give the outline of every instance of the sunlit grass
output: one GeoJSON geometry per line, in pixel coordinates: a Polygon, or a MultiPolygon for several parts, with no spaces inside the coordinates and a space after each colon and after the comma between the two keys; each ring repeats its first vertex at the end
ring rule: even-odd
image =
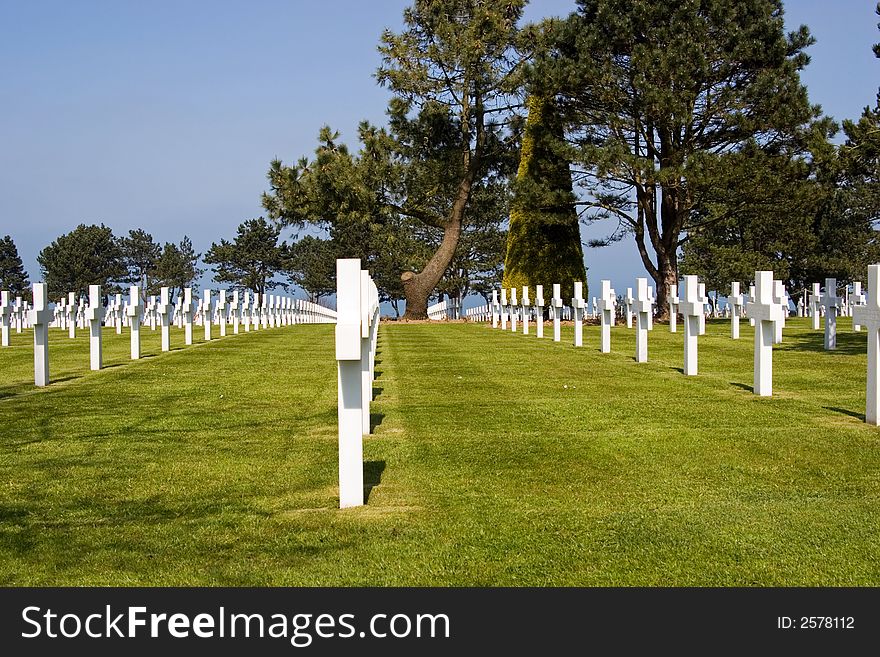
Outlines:
{"type": "Polygon", "coordinates": [[[564,329],[562,344],[469,324],[382,325],[373,406],[375,434],[365,439],[366,480],[372,487],[366,508],[336,510],[336,384],[332,326],[295,326],[251,333],[182,348],[182,331],[173,330],[171,354],[159,352],[159,331],[142,330],[144,360],[128,361],[128,335],[105,331],[105,371],[90,373],[86,333],[71,342],[61,331],[52,331],[50,365],[53,384],[41,391],[32,386],[31,335],[13,335],[13,347],[0,350],[0,473],[0,583],[11,585],[107,584],[184,585],[880,585],[880,523],[876,512],[880,487],[880,429],[864,425],[865,333],[854,333],[844,318],[837,352],[823,352],[821,333],[808,330],[807,320],[792,320],[774,354],[774,398],[752,395],[752,331],[744,321],[740,341],[730,340],[728,322],[711,322],[700,342],[700,376],[682,375],[682,335],[657,324],[649,339],[649,363],[634,363],[634,332],[619,326],[612,331],[612,354],[598,353],[598,327],[588,327],[583,349],[571,347],[571,328],[564,329]]]}

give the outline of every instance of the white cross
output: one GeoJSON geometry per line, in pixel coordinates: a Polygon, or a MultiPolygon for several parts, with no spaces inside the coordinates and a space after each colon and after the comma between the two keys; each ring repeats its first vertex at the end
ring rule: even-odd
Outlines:
{"type": "Polygon", "coordinates": [[[561,318],[563,306],[563,301],[561,297],[561,284],[553,284],[553,297],[551,300],[551,311],[553,315],[554,329],[554,341],[558,343],[561,339],[561,318]]]}
{"type": "Polygon", "coordinates": [[[492,293],[491,310],[492,328],[494,329],[498,327],[499,314],[498,311],[498,297],[497,290],[492,289],[492,293]]]}
{"type": "Polygon", "coordinates": [[[867,294],[867,300],[865,305],[856,305],[853,310],[853,321],[867,329],[868,354],[867,361],[866,408],[866,422],[876,426],[880,423],[880,366],[880,264],[868,265],[867,294]]]}
{"type": "Polygon", "coordinates": [[[48,308],[48,299],[46,283],[33,283],[33,307],[28,313],[28,320],[34,331],[34,363],[35,385],[42,388],[49,383],[48,338],[48,326],[52,316],[51,312],[48,308]]]}
{"type": "Polygon", "coordinates": [[[24,319],[23,316],[23,301],[21,296],[17,296],[15,301],[14,310],[14,318],[16,329],[16,333],[21,333],[24,319]]]}
{"type": "Polygon", "coordinates": [[[66,308],[67,312],[67,320],[69,335],[70,339],[75,339],[76,335],[76,315],[77,307],[76,294],[73,292],[69,292],[67,304],[66,308]]]}
{"type": "Polygon", "coordinates": [[[820,283],[812,283],[812,292],[809,299],[811,316],[812,319],[811,324],[813,330],[819,330],[820,326],[820,306],[821,300],[820,287],[820,283]]]}
{"type": "Polygon", "coordinates": [[[258,292],[253,292],[253,300],[250,313],[251,317],[252,325],[254,331],[258,331],[260,328],[260,300],[258,292]]]}
{"type": "Polygon", "coordinates": [[[161,287],[159,302],[155,307],[155,311],[159,318],[161,334],[161,351],[166,352],[170,350],[170,327],[172,312],[172,307],[170,301],[170,292],[169,287],[161,287]]]}
{"type": "Polygon", "coordinates": [[[775,328],[774,343],[782,343],[782,332],[785,325],[785,321],[788,310],[788,298],[782,281],[777,279],[774,282],[774,301],[780,305],[781,313],[781,317],[780,321],[776,323],[775,328]]]}
{"type": "Polygon", "coordinates": [[[138,286],[130,286],[130,298],[129,303],[126,309],[126,313],[129,318],[130,322],[131,359],[135,360],[140,358],[140,341],[139,332],[141,316],[143,307],[138,286]]]}
{"type": "Polygon", "coordinates": [[[581,347],[583,343],[583,317],[585,308],[585,304],[582,291],[582,282],[577,280],[574,284],[574,295],[572,299],[572,308],[574,316],[574,347],[581,347]]]}
{"type": "Polygon", "coordinates": [[[647,278],[637,278],[635,306],[637,321],[636,346],[635,358],[636,362],[647,362],[648,358],[648,354],[647,333],[650,328],[652,309],[651,297],[649,293],[647,278]]]}
{"type": "Polygon", "coordinates": [[[678,291],[674,288],[670,287],[667,297],[667,301],[668,307],[670,332],[677,333],[677,318],[679,310],[680,299],[676,293],[678,291]]]}
{"type": "Polygon", "coordinates": [[[508,320],[507,293],[507,289],[502,287],[501,292],[501,330],[507,330],[508,320]]]}
{"type": "MultiPolygon", "coordinates": [[[[855,281],[853,284],[853,293],[850,298],[850,314],[854,316],[854,309],[857,307],[866,303],[865,295],[862,292],[862,285],[860,281],[855,281]]],[[[861,326],[853,319],[853,329],[856,333],[861,331],[861,326]]]]}
{"type": "Polygon", "coordinates": [[[774,326],[775,322],[781,321],[782,308],[774,299],[773,271],[756,271],[755,276],[756,283],[754,298],[747,305],[747,310],[749,317],[755,320],[754,393],[760,396],[772,396],[772,347],[774,336],[774,326]]]}
{"type": "Polygon", "coordinates": [[[739,339],[739,332],[740,317],[742,313],[743,300],[743,296],[740,292],[740,283],[737,281],[731,283],[731,293],[728,301],[731,311],[731,335],[732,339],[739,339]]]}
{"type": "Polygon", "coordinates": [[[339,443],[338,448],[339,496],[341,508],[364,505],[363,474],[363,400],[361,363],[362,359],[361,346],[362,315],[361,272],[360,259],[338,259],[337,264],[337,323],[335,329],[335,348],[338,367],[338,413],[339,443]]]}
{"type": "Polygon", "coordinates": [[[626,325],[628,329],[632,328],[633,311],[632,310],[634,302],[635,301],[632,292],[632,288],[628,287],[626,290],[625,303],[626,325]]]}
{"type": "Polygon", "coordinates": [[[825,291],[821,298],[821,304],[825,310],[825,330],[824,347],[827,351],[836,349],[836,319],[839,306],[840,300],[836,293],[836,278],[826,278],[825,285],[825,291]]]}
{"type": "Polygon", "coordinates": [[[227,309],[226,298],[226,289],[220,289],[218,292],[218,298],[216,310],[217,316],[217,321],[220,327],[220,337],[226,337],[226,313],[227,309]]]}
{"type": "Polygon", "coordinates": [[[249,290],[244,290],[244,298],[241,312],[245,330],[245,332],[250,332],[251,324],[251,294],[249,290]]]}
{"type": "Polygon", "coordinates": [[[230,311],[232,316],[233,324],[233,334],[239,334],[240,314],[239,292],[237,289],[233,291],[230,311]]]}
{"type": "Polygon", "coordinates": [[[102,301],[101,288],[99,285],[89,285],[89,305],[86,311],[86,317],[89,323],[90,329],[90,370],[100,370],[102,367],[102,321],[104,318],[105,312],[102,301]]]}
{"type": "Polygon", "coordinates": [[[704,307],[699,298],[699,285],[697,276],[690,275],[684,277],[684,288],[683,293],[684,301],[680,304],[685,324],[684,355],[684,375],[696,375],[698,371],[698,339],[700,324],[700,317],[704,311],[704,307]]]}
{"type": "Polygon", "coordinates": [[[536,297],[535,301],[536,311],[536,333],[538,338],[543,338],[544,321],[543,310],[544,312],[545,301],[543,295],[543,285],[536,285],[536,297]]]}
{"type": "Polygon", "coordinates": [[[5,347],[10,345],[10,320],[12,313],[12,307],[9,301],[9,291],[4,290],[0,292],[0,345],[5,347]]]}
{"type": "Polygon", "coordinates": [[[600,332],[601,336],[600,341],[600,349],[601,353],[610,353],[610,329],[613,323],[613,317],[615,305],[615,295],[610,280],[601,280],[601,291],[598,303],[598,308],[600,315],[600,332]]]}
{"type": "Polygon", "coordinates": [[[523,330],[522,328],[523,335],[529,335],[529,311],[530,305],[529,294],[529,290],[528,286],[523,286],[522,291],[521,305],[522,309],[522,316],[523,330]]]}
{"type": "Polygon", "coordinates": [[[212,319],[211,315],[212,309],[212,289],[204,289],[202,303],[202,312],[204,331],[204,337],[205,341],[209,341],[212,339],[211,330],[212,319]]]}
{"type": "Polygon", "coordinates": [[[121,293],[117,293],[114,298],[113,313],[113,319],[115,323],[116,333],[119,335],[122,331],[122,313],[123,315],[122,297],[121,293]]]}
{"type": "Polygon", "coordinates": [[[184,289],[184,294],[182,306],[182,310],[184,322],[185,338],[185,345],[193,345],[193,322],[194,316],[197,310],[196,303],[192,296],[192,288],[188,287],[184,289]]]}
{"type": "Polygon", "coordinates": [[[510,313],[511,331],[516,333],[517,329],[517,292],[516,288],[510,288],[510,313]]]}

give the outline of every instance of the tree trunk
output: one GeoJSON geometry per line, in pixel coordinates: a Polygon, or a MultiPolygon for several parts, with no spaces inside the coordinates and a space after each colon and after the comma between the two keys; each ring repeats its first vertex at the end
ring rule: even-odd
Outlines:
{"type": "MultiPolygon", "coordinates": [[[[402,274],[401,279],[403,284],[406,307],[403,320],[420,320],[427,319],[427,300],[442,277],[453,257],[461,234],[462,215],[464,207],[459,214],[454,209],[452,215],[444,230],[443,239],[439,247],[423,270],[418,273],[409,271],[402,274]]],[[[470,184],[466,185],[469,193],[470,184]]]]}
{"type": "Polygon", "coordinates": [[[475,167],[468,165],[466,175],[461,182],[447,222],[444,227],[443,238],[439,247],[422,271],[418,273],[408,271],[401,275],[406,303],[406,308],[403,320],[427,320],[427,300],[442,277],[452,260],[460,238],[464,214],[469,200],[475,167]]]}
{"type": "Polygon", "coordinates": [[[655,284],[657,303],[657,319],[663,321],[668,320],[669,316],[668,297],[670,293],[675,294],[677,290],[678,282],[677,262],[675,258],[663,257],[658,255],[658,264],[659,264],[657,276],[654,278],[655,284]]]}

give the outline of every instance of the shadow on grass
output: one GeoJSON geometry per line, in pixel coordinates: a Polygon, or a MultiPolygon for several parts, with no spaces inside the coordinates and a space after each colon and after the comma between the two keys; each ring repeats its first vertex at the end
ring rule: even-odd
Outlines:
{"type": "Polygon", "coordinates": [[[735,387],[740,388],[749,392],[754,392],[754,390],[753,386],[737,382],[730,382],[730,385],[735,387]]]}
{"type": "Polygon", "coordinates": [[[374,400],[381,396],[383,392],[384,388],[376,386],[372,386],[372,399],[374,400]]]}
{"type": "Polygon", "coordinates": [[[794,335],[785,335],[782,345],[776,345],[776,349],[806,351],[820,353],[824,352],[835,353],[841,353],[847,355],[860,355],[866,353],[866,333],[843,332],[837,331],[837,349],[827,351],[824,347],[824,330],[807,332],[794,335]]]}
{"type": "Polygon", "coordinates": [[[370,413],[370,429],[371,433],[379,426],[380,426],[385,416],[383,413],[370,413]]]}
{"type": "Polygon", "coordinates": [[[365,461],[363,473],[364,489],[364,504],[368,503],[370,495],[374,487],[378,486],[381,482],[381,477],[386,467],[386,461],[381,460],[379,461],[365,461]]]}
{"type": "Polygon", "coordinates": [[[828,410],[849,416],[856,418],[864,422],[866,418],[865,414],[850,410],[838,407],[824,406],[824,409],[828,410]]]}

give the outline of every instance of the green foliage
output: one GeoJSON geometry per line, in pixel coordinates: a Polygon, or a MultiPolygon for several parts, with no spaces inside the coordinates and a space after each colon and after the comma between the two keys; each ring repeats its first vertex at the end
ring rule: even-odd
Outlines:
{"type": "Polygon", "coordinates": [[[41,251],[37,259],[51,299],[59,298],[72,291],[79,296],[87,296],[88,286],[94,284],[101,285],[103,293],[108,294],[120,290],[116,282],[124,281],[127,274],[119,245],[110,227],[80,224],[72,231],[59,237],[41,251]]]}
{"type": "Polygon", "coordinates": [[[313,301],[317,301],[323,296],[333,294],[336,289],[336,251],[331,241],[310,236],[306,236],[290,246],[285,266],[285,270],[291,281],[307,292],[313,301]]]}
{"type": "Polygon", "coordinates": [[[215,279],[218,283],[229,283],[235,287],[252,290],[262,297],[265,292],[283,285],[272,278],[283,269],[287,249],[286,244],[278,244],[281,228],[268,222],[263,217],[244,221],[238,228],[236,237],[233,243],[221,238],[220,243],[212,243],[204,258],[205,263],[214,265],[215,279]]]}
{"type": "Polygon", "coordinates": [[[340,253],[349,253],[376,268],[379,287],[390,301],[406,295],[408,317],[424,318],[428,298],[441,283],[441,290],[461,289],[497,272],[497,253],[491,254],[505,213],[495,211],[508,200],[507,186],[515,168],[517,147],[516,93],[522,83],[523,42],[518,26],[523,1],[418,0],[404,12],[404,30],[397,34],[385,31],[379,49],[384,59],[376,78],[395,93],[389,104],[389,126],[382,128],[363,123],[359,128],[360,151],[351,155],[329,128],[322,129],[315,158],[286,166],[275,160],[269,171],[271,191],[262,198],[269,217],[290,226],[313,224],[328,230],[340,253]],[[491,212],[473,208],[474,197],[495,195],[491,212]],[[459,253],[460,239],[469,232],[474,239],[459,253]],[[349,238],[355,234],[362,240],[359,247],[349,238]]]}
{"type": "Polygon", "coordinates": [[[148,294],[156,294],[158,290],[155,284],[155,270],[158,258],[162,252],[162,247],[154,241],[152,235],[142,229],[129,230],[129,235],[119,239],[123,262],[128,274],[126,281],[139,286],[144,300],[148,294]]]}
{"type": "Polygon", "coordinates": [[[10,235],[6,235],[0,242],[0,289],[9,291],[12,297],[20,296],[28,297],[30,283],[16,246],[10,235]]]}
{"type": "Polygon", "coordinates": [[[154,274],[155,278],[155,288],[169,287],[169,294],[173,298],[179,290],[190,286],[200,277],[203,272],[198,266],[200,254],[195,253],[191,240],[185,235],[179,245],[166,242],[156,261],[154,274]]]}
{"type": "Polygon", "coordinates": [[[863,279],[868,264],[880,261],[880,249],[875,228],[880,213],[880,131],[877,108],[866,108],[858,122],[843,121],[847,142],[836,150],[828,140],[837,128],[828,119],[812,123],[811,130],[804,130],[800,142],[810,145],[805,157],[795,154],[776,141],[762,145],[752,142],[736,152],[724,153],[706,163],[707,174],[692,187],[698,224],[691,228],[683,249],[682,272],[702,275],[711,289],[727,290],[731,280],[749,281],[756,269],[770,269],[795,293],[830,276],[842,283],[863,279]]]}
{"type": "Polygon", "coordinates": [[[615,223],[606,241],[632,234],[646,269],[655,281],[660,299],[678,279],[678,249],[701,220],[703,208],[696,205],[695,188],[712,189],[710,177],[720,171],[719,159],[754,142],[794,156],[806,150],[819,109],[810,105],[798,71],[809,61],[803,50],[813,42],[806,26],[786,35],[780,0],[706,0],[702,2],[669,2],[665,0],[580,0],[578,13],[549,27],[556,43],[549,56],[539,59],[533,75],[538,80],[550,80],[559,97],[572,145],[571,157],[581,171],[576,181],[584,198],[584,213],[589,221],[608,219],[615,223]]]}
{"type": "MultiPolygon", "coordinates": [[[[869,246],[875,250],[871,263],[880,260],[876,253],[878,247],[875,229],[880,223],[880,93],[879,91],[874,107],[866,107],[857,121],[845,120],[842,126],[847,139],[840,150],[841,158],[841,202],[851,221],[857,224],[857,229],[866,230],[870,237],[869,246]]],[[[875,44],[873,48],[876,57],[880,57],[880,44],[875,44]]],[[[880,2],[874,11],[880,16],[880,2]]]]}
{"type": "Polygon", "coordinates": [[[522,289],[526,285],[533,290],[536,285],[543,285],[549,292],[553,283],[561,284],[562,298],[569,299],[573,296],[574,281],[584,282],[584,297],[588,296],[579,222],[575,206],[569,162],[561,156],[555,146],[563,137],[563,127],[552,100],[546,97],[532,94],[529,99],[528,106],[529,111],[523,138],[517,179],[516,196],[511,210],[502,287],[522,289]]]}

